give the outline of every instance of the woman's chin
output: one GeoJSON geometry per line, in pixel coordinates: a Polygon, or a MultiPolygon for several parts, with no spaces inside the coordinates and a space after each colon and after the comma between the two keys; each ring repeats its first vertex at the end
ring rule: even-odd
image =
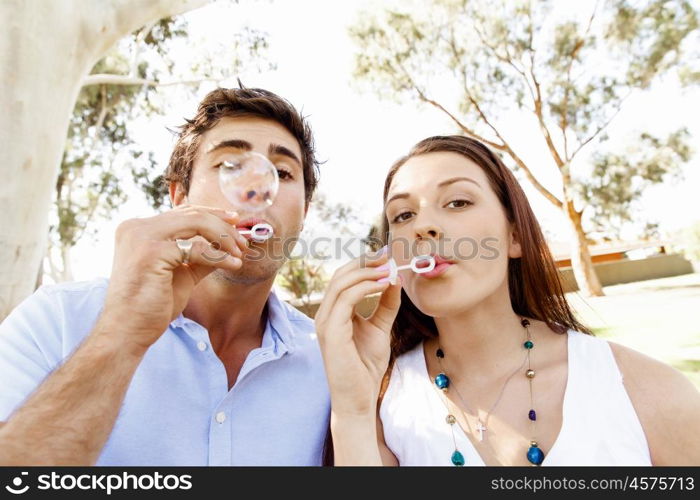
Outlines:
{"type": "Polygon", "coordinates": [[[423,314],[436,318],[444,317],[452,315],[469,307],[469,301],[462,297],[454,297],[436,296],[434,297],[425,297],[419,300],[412,300],[415,305],[423,314]]]}
{"type": "Polygon", "coordinates": [[[452,315],[468,309],[480,302],[481,292],[484,290],[475,290],[471,287],[463,284],[459,287],[457,283],[444,281],[438,287],[438,281],[436,280],[430,283],[421,283],[414,287],[407,293],[412,302],[422,313],[435,318],[444,317],[452,315]]]}

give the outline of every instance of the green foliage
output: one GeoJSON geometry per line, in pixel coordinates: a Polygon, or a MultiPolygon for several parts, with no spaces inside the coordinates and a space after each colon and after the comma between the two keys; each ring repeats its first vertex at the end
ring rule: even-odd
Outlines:
{"type": "Polygon", "coordinates": [[[349,32],[356,45],[355,80],[383,97],[430,106],[447,115],[462,133],[480,139],[509,159],[513,167],[528,173],[535,187],[559,208],[576,192],[592,204],[600,203],[593,218],[602,223],[604,210],[620,217],[646,186],[662,181],[690,157],[685,134],[678,132],[663,142],[643,134],[638,145],[649,149],[637,151],[634,161],[615,151],[604,157],[594,154],[595,174],[602,176],[588,183],[578,171],[586,165],[578,154],[607,140],[607,128],[632,92],[645,90],[660,76],[675,70],[686,84],[700,81],[697,60],[699,42],[698,13],[689,0],[663,0],[590,2],[588,8],[558,8],[557,2],[517,0],[437,0],[432,2],[406,1],[377,14],[364,13],[349,32]],[[536,168],[515,151],[503,130],[515,110],[531,114],[562,180],[564,199],[556,197],[538,182],[536,168]]]}
{"type": "MultiPolygon", "coordinates": [[[[90,222],[98,218],[106,218],[128,199],[123,185],[130,173],[135,177],[141,174],[142,188],[148,193],[151,186],[145,173],[153,167],[152,155],[148,155],[151,164],[144,164],[141,160],[144,155],[130,134],[128,124],[137,117],[159,112],[160,108],[151,102],[156,90],[151,86],[110,84],[84,86],[79,93],[69,127],[66,144],[57,182],[55,196],[56,211],[50,226],[51,245],[64,248],[72,248],[86,232],[90,232],[90,222]]],[[[187,34],[185,22],[167,17],[154,24],[147,33],[135,32],[125,45],[142,44],[141,50],[152,49],[154,54],[164,55],[167,48],[167,42],[175,37],[182,37],[187,34]]],[[[128,75],[131,68],[127,53],[121,46],[96,63],[91,74],[128,75]]],[[[160,76],[146,62],[138,63],[136,77],[152,79],[160,76]]]]}
{"type": "Polygon", "coordinates": [[[327,279],[323,267],[323,263],[303,257],[289,259],[281,269],[276,278],[276,282],[290,292],[297,299],[301,300],[304,304],[308,305],[313,294],[324,290],[327,279]]]}
{"type": "Polygon", "coordinates": [[[692,151],[689,143],[690,135],[687,129],[683,128],[662,139],[643,132],[637,141],[624,152],[597,153],[593,155],[593,170],[590,176],[578,183],[579,194],[586,207],[586,212],[594,227],[594,231],[602,235],[618,236],[625,222],[633,222],[636,203],[645,189],[652,185],[681,178],[681,165],[690,159],[692,151]]]}
{"type": "Polygon", "coordinates": [[[308,304],[313,294],[324,290],[328,277],[324,266],[332,259],[342,259],[343,255],[333,255],[334,250],[338,247],[331,248],[332,242],[341,241],[344,236],[349,237],[366,232],[368,225],[362,221],[353,208],[347,204],[329,201],[322,193],[317,191],[310,205],[308,213],[304,223],[305,228],[301,236],[304,241],[304,246],[307,253],[290,259],[283,266],[278,274],[276,283],[291,292],[294,297],[308,304]],[[329,242],[327,246],[319,243],[329,242]]]}
{"type": "MultiPolygon", "coordinates": [[[[257,65],[259,70],[274,67],[261,57],[267,48],[266,34],[250,29],[241,30],[216,51],[211,45],[198,50],[183,51],[182,46],[188,42],[189,33],[186,21],[180,17],[163,19],[137,31],[122,41],[93,67],[91,73],[125,78],[130,80],[84,86],[79,93],[69,127],[66,145],[55,190],[55,210],[50,217],[50,246],[61,250],[64,274],[60,279],[71,279],[65,271],[71,264],[65,261],[69,250],[83,235],[93,233],[95,220],[109,218],[126,200],[135,187],[142,192],[155,211],[164,206],[168,198],[167,190],[162,182],[163,165],[157,165],[152,151],[147,149],[132,133],[130,126],[135,120],[163,113],[171,101],[196,93],[200,83],[215,80],[224,80],[241,69],[257,65]],[[139,79],[148,83],[132,83],[139,79]],[[160,87],[166,83],[168,91],[160,87]]],[[[49,253],[50,269],[55,267],[49,253]]]]}

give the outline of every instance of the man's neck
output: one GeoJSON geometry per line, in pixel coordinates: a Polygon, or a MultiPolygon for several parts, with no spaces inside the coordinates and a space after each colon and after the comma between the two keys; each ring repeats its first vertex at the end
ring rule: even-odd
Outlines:
{"type": "Polygon", "coordinates": [[[197,285],[183,313],[184,316],[195,321],[208,330],[213,349],[220,354],[229,350],[235,345],[260,345],[267,318],[266,305],[274,279],[256,283],[235,283],[217,275],[215,271],[197,285]]]}

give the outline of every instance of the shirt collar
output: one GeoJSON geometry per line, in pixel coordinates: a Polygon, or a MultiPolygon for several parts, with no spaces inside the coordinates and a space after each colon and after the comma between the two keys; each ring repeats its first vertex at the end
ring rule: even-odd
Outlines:
{"type": "MultiPolygon", "coordinates": [[[[291,306],[286,305],[277,295],[273,288],[268,296],[267,305],[267,322],[263,336],[261,347],[273,347],[275,351],[288,352],[292,352],[295,346],[293,327],[289,319],[289,315],[294,312],[288,310],[291,306]]],[[[198,332],[206,332],[206,329],[198,323],[180,313],[171,323],[171,326],[180,328],[191,336],[198,338],[198,332]]]]}

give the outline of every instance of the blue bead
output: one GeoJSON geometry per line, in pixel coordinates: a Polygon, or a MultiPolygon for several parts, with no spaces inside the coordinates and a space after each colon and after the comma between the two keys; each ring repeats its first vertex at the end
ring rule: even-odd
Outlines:
{"type": "Polygon", "coordinates": [[[535,446],[531,446],[527,453],[527,457],[530,462],[535,465],[540,465],[543,461],[545,456],[541,449],[535,446]]]}
{"type": "Polygon", "coordinates": [[[455,450],[451,458],[453,465],[458,466],[464,466],[465,464],[465,460],[463,455],[457,450],[455,450]]]}
{"type": "Polygon", "coordinates": [[[437,387],[441,389],[445,389],[449,387],[450,381],[448,377],[443,373],[439,373],[435,378],[435,383],[437,387]]]}
{"type": "Polygon", "coordinates": [[[535,421],[536,419],[536,413],[534,409],[531,409],[529,412],[528,416],[530,420],[535,421]]]}

